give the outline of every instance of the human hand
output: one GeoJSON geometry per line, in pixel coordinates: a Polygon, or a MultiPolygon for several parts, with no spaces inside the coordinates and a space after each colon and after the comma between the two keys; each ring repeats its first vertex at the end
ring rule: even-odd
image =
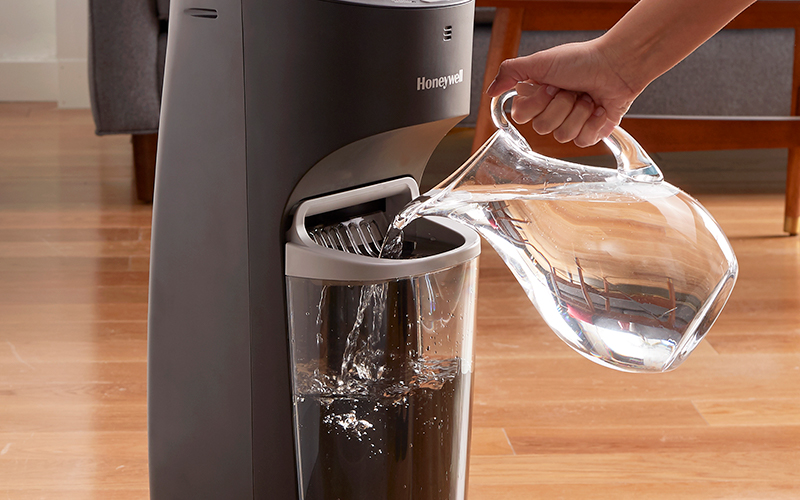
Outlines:
{"type": "Polygon", "coordinates": [[[519,95],[513,99],[511,115],[515,122],[522,124],[532,121],[533,130],[542,135],[553,133],[554,138],[561,143],[572,141],[578,146],[585,147],[593,145],[610,134],[643,88],[634,88],[620,76],[619,66],[614,63],[614,54],[603,48],[602,37],[591,41],[562,45],[526,56],[504,61],[495,79],[487,90],[487,94],[493,97],[515,87],[519,95]]]}

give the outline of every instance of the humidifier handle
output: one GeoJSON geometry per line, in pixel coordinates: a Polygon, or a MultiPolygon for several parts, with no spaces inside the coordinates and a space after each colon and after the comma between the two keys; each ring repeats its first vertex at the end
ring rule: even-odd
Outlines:
{"type": "MultiPolygon", "coordinates": [[[[602,140],[610,150],[616,159],[619,174],[633,180],[645,182],[659,182],[663,180],[663,174],[657,166],[637,141],[620,127],[616,126],[608,138],[602,140]]],[[[491,104],[491,113],[492,119],[497,128],[516,136],[516,131],[505,116],[504,104],[518,93],[514,88],[492,99],[491,104]]]]}

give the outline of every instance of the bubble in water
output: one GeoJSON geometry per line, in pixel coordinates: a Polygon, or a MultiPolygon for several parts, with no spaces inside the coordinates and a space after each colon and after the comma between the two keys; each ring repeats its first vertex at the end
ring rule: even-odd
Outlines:
{"type": "Polygon", "coordinates": [[[322,421],[327,424],[335,424],[348,431],[352,431],[360,439],[366,432],[366,431],[373,428],[373,424],[366,420],[362,419],[358,419],[354,411],[353,411],[340,415],[328,415],[322,421]]]}

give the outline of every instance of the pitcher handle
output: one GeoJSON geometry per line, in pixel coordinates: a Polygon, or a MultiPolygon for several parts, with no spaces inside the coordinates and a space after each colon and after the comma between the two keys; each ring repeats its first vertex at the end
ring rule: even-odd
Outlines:
{"type": "MultiPolygon", "coordinates": [[[[633,137],[620,127],[616,126],[609,137],[602,140],[609,149],[616,159],[619,174],[636,181],[645,182],[659,182],[663,180],[663,174],[654,162],[637,141],[633,137]]],[[[504,105],[510,99],[518,94],[514,88],[491,100],[491,114],[493,122],[497,128],[509,133],[514,128],[505,116],[504,105]]]]}
{"type": "Polygon", "coordinates": [[[515,89],[511,89],[498,96],[492,98],[491,103],[491,116],[494,123],[497,128],[506,132],[513,128],[505,116],[504,107],[507,101],[518,94],[515,89]]]}
{"type": "Polygon", "coordinates": [[[662,182],[664,178],[662,173],[655,163],[641,146],[632,136],[619,126],[616,126],[609,137],[602,139],[606,146],[610,149],[616,160],[619,173],[634,180],[644,182],[662,182]]]}

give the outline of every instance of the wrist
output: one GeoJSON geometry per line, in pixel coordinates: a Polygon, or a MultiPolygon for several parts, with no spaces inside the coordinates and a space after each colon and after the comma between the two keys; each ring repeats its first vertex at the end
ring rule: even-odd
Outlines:
{"type": "Polygon", "coordinates": [[[648,55],[652,53],[653,45],[652,41],[641,39],[629,39],[616,33],[612,29],[595,40],[597,53],[609,67],[610,71],[615,74],[634,96],[640,94],[659,74],[650,68],[648,55]]]}

